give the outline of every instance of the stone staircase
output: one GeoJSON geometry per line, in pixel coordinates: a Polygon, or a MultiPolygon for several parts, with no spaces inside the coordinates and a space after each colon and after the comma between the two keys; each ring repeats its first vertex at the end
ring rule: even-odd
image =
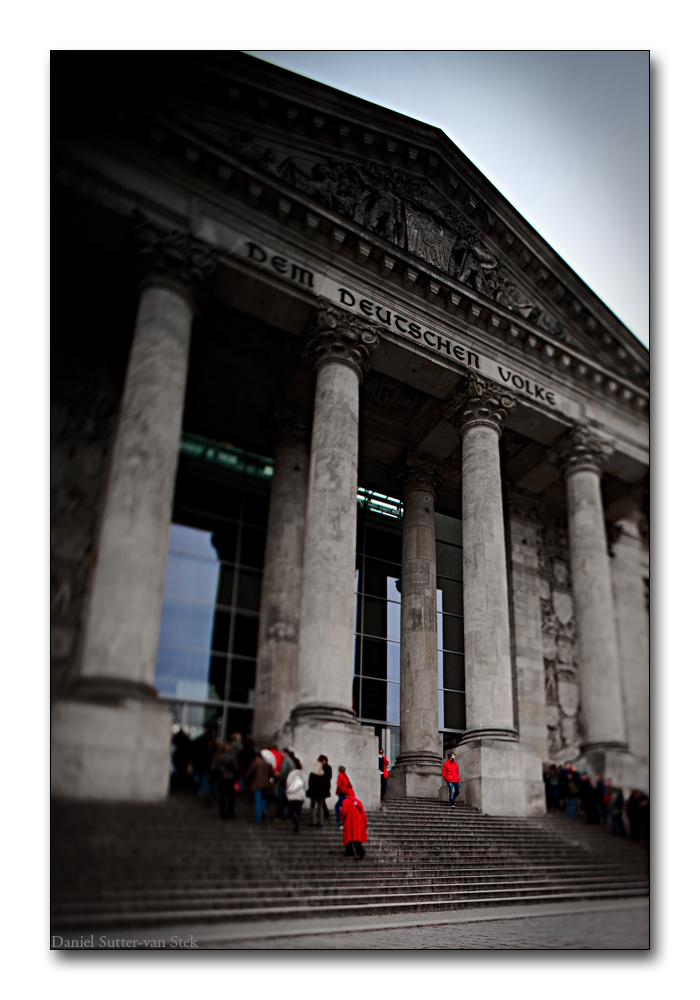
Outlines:
{"type": "Polygon", "coordinates": [[[235,921],[314,916],[374,915],[453,910],[470,907],[533,902],[629,897],[648,894],[648,854],[645,846],[614,838],[607,827],[591,827],[554,811],[539,819],[490,817],[462,805],[452,810],[442,802],[414,799],[388,801],[369,817],[369,845],[364,861],[344,857],[340,830],[333,815],[321,829],[308,826],[308,812],[303,811],[300,833],[293,834],[291,823],[272,823],[272,806],[264,824],[254,826],[251,807],[238,799],[236,820],[220,821],[215,805],[209,810],[195,796],[182,794],[162,804],[54,803],[52,809],[52,929],[87,932],[101,928],[144,927],[186,922],[235,921]]]}

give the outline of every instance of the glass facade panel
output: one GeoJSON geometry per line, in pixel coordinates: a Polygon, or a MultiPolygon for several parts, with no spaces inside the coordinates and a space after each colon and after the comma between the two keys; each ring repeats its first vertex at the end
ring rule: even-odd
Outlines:
{"type": "Polygon", "coordinates": [[[464,631],[463,608],[462,557],[461,543],[462,533],[461,520],[436,513],[437,585],[439,723],[442,744],[446,748],[453,745],[452,739],[458,739],[466,726],[464,667],[464,631]]]}
{"type": "Polygon", "coordinates": [[[229,735],[231,731],[250,732],[254,699],[258,619],[271,461],[184,435],[176,489],[154,686],[162,697],[173,701],[173,712],[186,720],[188,728],[204,725],[203,720],[217,719],[217,736],[229,735]]]}
{"type": "MultiPolygon", "coordinates": [[[[399,723],[400,696],[400,619],[401,609],[400,578],[401,534],[400,515],[382,516],[375,508],[358,510],[357,568],[356,573],[356,637],[353,694],[353,706],[365,723],[381,721],[394,725],[399,723]]],[[[465,728],[463,594],[462,577],[461,520],[436,513],[436,551],[438,567],[437,592],[439,725],[449,743],[453,735],[456,741],[465,728]]]]}

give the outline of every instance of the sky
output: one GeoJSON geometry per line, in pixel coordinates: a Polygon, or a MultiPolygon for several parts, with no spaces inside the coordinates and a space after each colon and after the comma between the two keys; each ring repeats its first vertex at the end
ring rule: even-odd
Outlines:
{"type": "Polygon", "coordinates": [[[649,67],[647,51],[271,51],[249,50],[250,54],[442,129],[528,221],[645,345],[649,343],[649,67]]]}

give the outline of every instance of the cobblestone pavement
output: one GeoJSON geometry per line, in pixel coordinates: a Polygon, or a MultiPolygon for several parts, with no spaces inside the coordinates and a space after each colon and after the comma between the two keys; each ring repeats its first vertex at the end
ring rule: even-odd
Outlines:
{"type": "Polygon", "coordinates": [[[196,941],[195,949],[274,950],[440,950],[451,949],[524,950],[565,950],[628,949],[641,950],[649,948],[649,899],[638,898],[479,908],[448,913],[388,915],[384,917],[311,918],[304,920],[261,921],[251,924],[181,924],[143,930],[100,931],[94,935],[97,948],[100,934],[112,939],[162,938],[168,948],[172,936],[196,941]]]}
{"type": "Polygon", "coordinates": [[[335,930],[291,937],[268,937],[264,939],[222,943],[217,946],[238,949],[277,949],[290,950],[319,949],[341,950],[354,949],[404,949],[423,950],[446,949],[534,949],[539,950],[568,949],[645,949],[649,947],[649,910],[647,905],[614,910],[544,915],[511,916],[494,919],[483,918],[429,926],[399,927],[368,930],[335,930]]]}

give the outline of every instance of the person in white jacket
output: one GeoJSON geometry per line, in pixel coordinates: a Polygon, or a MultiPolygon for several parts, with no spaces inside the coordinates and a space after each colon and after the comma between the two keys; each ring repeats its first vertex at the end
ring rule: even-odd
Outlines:
{"type": "Polygon", "coordinates": [[[294,824],[294,832],[298,832],[299,828],[299,819],[301,807],[305,796],[306,788],[306,783],[302,771],[302,764],[291,749],[288,749],[288,753],[292,760],[294,768],[287,776],[285,788],[287,803],[288,813],[294,824]]]}

